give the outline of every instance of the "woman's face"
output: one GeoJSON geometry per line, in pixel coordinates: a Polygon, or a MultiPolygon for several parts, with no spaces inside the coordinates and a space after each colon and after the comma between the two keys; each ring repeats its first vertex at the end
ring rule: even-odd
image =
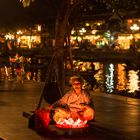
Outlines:
{"type": "Polygon", "coordinates": [[[72,87],[74,88],[74,90],[78,91],[76,90],[81,90],[82,85],[81,84],[79,81],[75,81],[72,83],[72,87]]]}

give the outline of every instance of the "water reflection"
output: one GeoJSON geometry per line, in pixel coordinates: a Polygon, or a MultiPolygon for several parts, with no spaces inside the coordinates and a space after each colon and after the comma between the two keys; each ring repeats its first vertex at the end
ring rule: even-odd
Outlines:
{"type": "MultiPolygon", "coordinates": [[[[128,65],[124,63],[114,63],[116,64],[110,63],[105,63],[96,62],[92,63],[95,65],[95,71],[100,70],[94,75],[93,75],[99,84],[99,90],[109,93],[113,93],[125,95],[135,96],[138,94],[140,86],[140,83],[139,70],[132,69],[128,69],[128,65]]],[[[39,68],[35,70],[31,70],[34,72],[32,79],[38,81],[43,81],[45,80],[45,76],[44,76],[47,69],[47,67],[42,68],[41,69],[39,68]]],[[[76,70],[84,71],[85,72],[89,70],[90,68],[90,63],[92,62],[82,62],[80,61],[76,63],[76,70]]]]}
{"type": "Polygon", "coordinates": [[[128,92],[131,93],[136,93],[134,92],[139,91],[139,79],[138,72],[140,71],[136,70],[138,71],[130,70],[128,73],[128,78],[129,76],[128,83],[128,92]]]}
{"type": "Polygon", "coordinates": [[[126,89],[127,83],[126,85],[127,81],[125,67],[127,65],[123,64],[118,64],[117,67],[117,84],[116,89],[119,91],[127,90],[126,89]]]}
{"type": "MultiPolygon", "coordinates": [[[[99,84],[100,86],[99,87],[101,90],[102,83],[104,87],[104,92],[111,93],[113,93],[122,95],[133,96],[131,97],[138,96],[136,97],[140,96],[139,90],[140,88],[140,73],[138,67],[137,68],[132,66],[129,65],[131,64],[125,63],[109,63],[93,62],[95,66],[95,70],[99,69],[101,70],[94,75],[94,76],[99,84]]],[[[87,71],[85,70],[89,71],[88,70],[87,66],[89,65],[84,63],[92,63],[90,62],[83,62],[79,61],[79,66],[77,61],[77,63],[75,62],[77,70],[79,67],[82,72],[82,70],[87,71]]]]}
{"type": "MultiPolygon", "coordinates": [[[[99,86],[97,87],[96,85],[96,91],[98,87],[98,91],[99,90],[103,92],[112,93],[123,95],[134,96],[139,96],[140,98],[139,88],[140,90],[140,75],[139,68],[135,69],[137,68],[129,67],[131,66],[127,63],[109,63],[93,62],[83,62],[79,60],[77,62],[77,60],[73,62],[73,63],[75,67],[74,70],[77,71],[87,73],[92,69],[91,66],[92,63],[93,63],[95,72],[94,75],[90,75],[92,76],[96,79],[99,86]]],[[[24,71],[25,69],[24,78],[25,80],[44,81],[45,81],[45,77],[47,69],[49,62],[48,60],[38,59],[33,58],[35,59],[26,58],[24,64],[24,71]]],[[[2,81],[4,76],[7,76],[12,75],[11,77],[14,79],[16,77],[14,72],[15,70],[15,62],[11,62],[11,69],[10,67],[11,75],[8,68],[4,67],[2,68],[1,66],[0,75],[1,79],[0,80],[2,81]]],[[[69,69],[69,65],[68,64],[67,69],[69,69]]],[[[93,90],[95,90],[94,87],[93,90]]]]}
{"type": "Polygon", "coordinates": [[[110,93],[114,91],[115,86],[114,83],[115,85],[114,80],[114,74],[115,70],[114,69],[114,65],[112,64],[107,64],[105,67],[105,82],[106,92],[109,92],[110,93]]]}
{"type": "Polygon", "coordinates": [[[128,69],[126,70],[127,66],[128,68],[127,64],[106,64],[105,67],[106,72],[105,77],[105,82],[106,92],[113,93],[111,92],[116,92],[124,94],[122,92],[126,93],[130,95],[135,96],[138,94],[140,86],[139,84],[140,84],[139,70],[137,70],[130,68],[132,69],[128,69]]]}

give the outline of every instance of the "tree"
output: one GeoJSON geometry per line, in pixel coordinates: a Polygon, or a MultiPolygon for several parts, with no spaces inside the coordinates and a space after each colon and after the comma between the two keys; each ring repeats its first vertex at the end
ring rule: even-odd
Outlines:
{"type": "MultiPolygon", "coordinates": [[[[64,92],[64,80],[65,82],[64,63],[65,59],[64,48],[65,36],[68,35],[69,35],[69,18],[72,11],[74,7],[84,1],[82,0],[63,0],[55,1],[57,0],[52,0],[50,3],[50,5],[54,6],[55,5],[56,7],[57,8],[53,10],[57,12],[53,15],[57,16],[55,18],[55,26],[54,45],[54,54],[56,55],[57,59],[57,66],[58,80],[60,88],[63,94],[64,92]]],[[[20,0],[23,4],[24,7],[29,7],[27,6],[31,5],[29,4],[35,0],[20,0]]]]}
{"type": "MultiPolygon", "coordinates": [[[[64,83],[65,79],[64,68],[65,55],[64,50],[64,45],[66,34],[68,37],[70,33],[70,29],[69,20],[70,16],[75,7],[77,6],[77,10],[79,10],[82,6],[82,10],[85,12],[88,12],[87,8],[89,8],[90,13],[95,14],[90,11],[93,10],[94,12],[94,8],[93,7],[96,2],[97,5],[101,5],[102,4],[106,6],[106,8],[105,10],[109,9],[113,12],[118,13],[119,12],[124,14],[128,9],[128,8],[132,9],[135,8],[135,9],[139,8],[138,6],[139,2],[136,0],[52,0],[48,0],[48,4],[52,7],[54,14],[53,12],[55,19],[55,26],[54,41],[55,45],[54,46],[55,55],[57,56],[57,67],[58,79],[59,83],[62,93],[64,92],[64,83]],[[81,7],[78,5],[82,5],[81,7]],[[86,8],[84,7],[86,6],[86,8]]],[[[31,3],[35,1],[36,0],[20,0],[23,4],[24,7],[28,7],[30,4],[31,3]]],[[[69,43],[68,45],[70,45],[69,43]]]]}

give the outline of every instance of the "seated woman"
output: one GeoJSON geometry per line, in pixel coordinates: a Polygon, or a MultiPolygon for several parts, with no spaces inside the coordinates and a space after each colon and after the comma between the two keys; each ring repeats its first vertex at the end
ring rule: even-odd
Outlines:
{"type": "Polygon", "coordinates": [[[60,121],[60,120],[72,118],[74,120],[78,119],[79,117],[82,120],[93,120],[94,118],[94,111],[92,101],[90,95],[86,90],[82,89],[83,81],[82,77],[74,76],[70,78],[70,82],[72,86],[72,89],[65,94],[59,101],[52,106],[54,108],[53,119],[56,123],[60,121]]]}

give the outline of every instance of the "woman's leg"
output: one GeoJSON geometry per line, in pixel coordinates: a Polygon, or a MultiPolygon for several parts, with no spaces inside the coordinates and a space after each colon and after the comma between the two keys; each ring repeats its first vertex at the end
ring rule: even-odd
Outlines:
{"type": "Polygon", "coordinates": [[[90,108],[92,107],[87,107],[83,113],[83,118],[87,120],[91,120],[94,119],[94,109],[90,108]]]}
{"type": "Polygon", "coordinates": [[[61,120],[66,119],[70,117],[70,112],[66,109],[60,108],[56,108],[54,114],[53,118],[56,123],[61,120]]]}

